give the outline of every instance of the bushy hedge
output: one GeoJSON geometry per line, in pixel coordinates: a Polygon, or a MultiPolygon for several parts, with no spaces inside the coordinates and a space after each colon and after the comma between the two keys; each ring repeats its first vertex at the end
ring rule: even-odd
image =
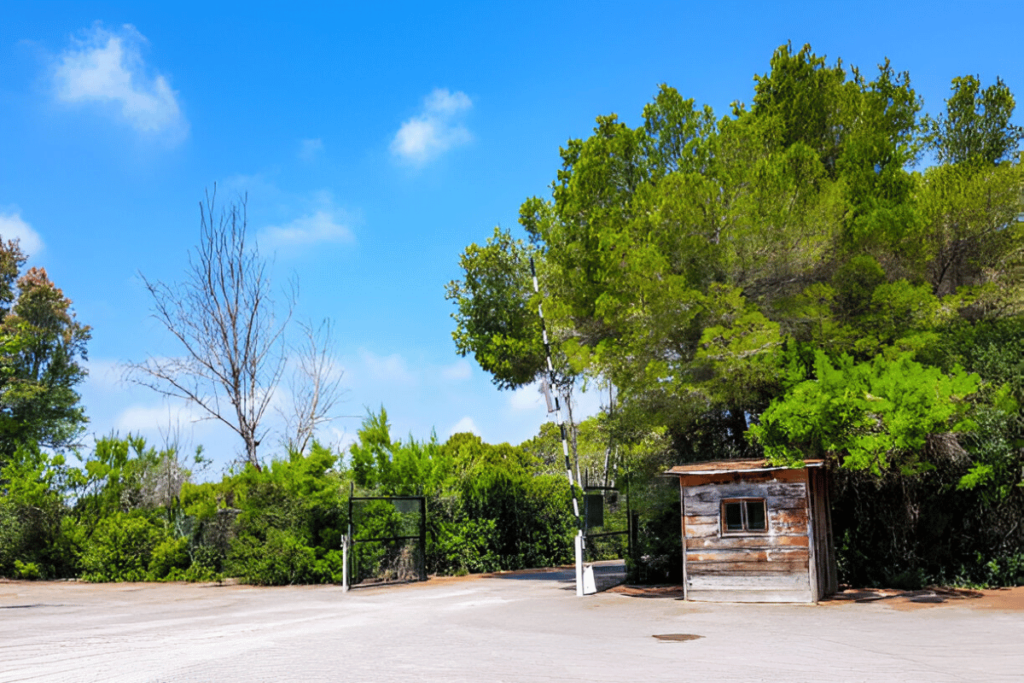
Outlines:
{"type": "MultiPolygon", "coordinates": [[[[428,508],[425,563],[429,574],[456,575],[572,563],[574,526],[568,486],[528,448],[486,444],[472,434],[457,434],[445,442],[391,441],[384,411],[368,418],[346,457],[316,444],[308,454],[293,453],[258,470],[247,466],[209,483],[190,483],[178,453],[154,450],[135,437],[102,439],[80,469],[70,466],[59,456],[24,447],[3,466],[5,494],[0,500],[0,576],[27,579],[77,577],[91,581],[211,581],[230,576],[252,584],[337,583],[342,579],[341,535],[348,530],[348,495],[425,495],[428,508]],[[153,482],[181,481],[174,490],[153,482]]],[[[1004,415],[979,413],[977,439],[984,458],[955,450],[933,470],[919,475],[880,477],[839,471],[833,479],[833,515],[841,580],[855,584],[915,587],[925,584],[1010,585],[1024,583],[1024,553],[1021,546],[1024,491],[1015,485],[1013,468],[1024,432],[1004,415]],[[991,465],[988,483],[971,484],[969,474],[979,461],[991,465]]],[[[681,566],[677,486],[656,476],[669,463],[647,454],[631,472],[631,506],[639,521],[628,572],[632,582],[679,582],[681,566]]],[[[390,572],[399,577],[416,563],[401,550],[361,546],[356,573],[390,572]]],[[[359,532],[364,539],[385,535],[398,520],[392,507],[385,505],[378,512],[369,509],[359,532]]]]}
{"type": "MultiPolygon", "coordinates": [[[[136,437],[102,439],[80,468],[69,467],[62,458],[27,448],[3,468],[8,493],[0,501],[0,575],[29,579],[75,577],[90,581],[209,581],[231,576],[252,584],[337,583],[342,580],[341,535],[347,531],[349,490],[365,495],[425,495],[428,509],[426,564],[432,574],[461,574],[557,564],[571,561],[573,525],[565,480],[545,473],[540,461],[523,449],[506,445],[490,446],[471,434],[458,434],[447,442],[391,441],[385,412],[369,416],[347,458],[315,443],[308,454],[291,453],[258,469],[247,466],[226,473],[218,482],[192,483],[182,458],[173,450],[158,451],[136,437]]],[[[361,531],[374,537],[373,523],[390,524],[380,512],[361,531]]]]}

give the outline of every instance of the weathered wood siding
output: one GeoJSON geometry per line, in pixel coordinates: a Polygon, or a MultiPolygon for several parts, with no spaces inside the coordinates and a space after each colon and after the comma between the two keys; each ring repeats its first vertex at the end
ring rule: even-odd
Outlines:
{"type": "Polygon", "coordinates": [[[681,477],[686,591],[687,599],[701,601],[763,602],[810,602],[814,600],[809,572],[811,555],[810,514],[806,469],[773,472],[681,477]],[[735,498],[766,498],[768,532],[764,534],[721,534],[721,500],[735,498]]]}
{"type": "Polygon", "coordinates": [[[831,521],[827,474],[822,468],[817,468],[808,471],[809,498],[812,502],[813,518],[815,522],[813,526],[813,535],[816,577],[818,593],[815,597],[816,600],[836,592],[838,588],[838,581],[834,545],[831,530],[831,521]]]}

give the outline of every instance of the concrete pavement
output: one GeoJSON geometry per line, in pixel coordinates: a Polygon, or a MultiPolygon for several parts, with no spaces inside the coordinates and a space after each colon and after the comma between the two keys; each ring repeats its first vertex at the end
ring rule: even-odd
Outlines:
{"type": "Polygon", "coordinates": [[[0,582],[0,681],[176,682],[181,681],[670,681],[859,681],[1024,681],[1024,612],[965,600],[905,609],[889,600],[870,603],[835,602],[816,605],[696,604],[670,597],[638,597],[612,591],[577,599],[571,571],[433,580],[426,583],[343,591],[333,585],[267,588],[177,584],[88,584],[73,582],[0,582]]]}

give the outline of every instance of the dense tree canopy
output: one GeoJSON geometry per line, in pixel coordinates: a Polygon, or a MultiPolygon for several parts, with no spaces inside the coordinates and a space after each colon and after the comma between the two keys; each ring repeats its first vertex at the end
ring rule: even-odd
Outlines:
{"type": "MultiPolygon", "coordinates": [[[[669,429],[678,456],[708,458],[761,453],[784,461],[824,455],[854,469],[920,468],[928,463],[920,454],[927,433],[968,432],[974,423],[963,418],[965,402],[979,402],[984,378],[946,364],[934,354],[947,330],[960,322],[1004,319],[1018,315],[1023,170],[1016,152],[1022,129],[1010,123],[1015,100],[1001,81],[984,89],[975,77],[955,78],[945,112],[931,119],[906,74],[884,62],[873,75],[785,45],[773,55],[768,73],[756,77],[752,101],[721,118],[665,85],[643,111],[643,124],[633,129],[613,115],[600,117],[591,137],[567,142],[550,199],[531,197],[521,206],[521,222],[541,263],[543,299],[560,347],[576,370],[611,381],[621,392],[620,422],[669,429]],[[870,394],[870,388],[891,393],[877,398],[886,410],[863,408],[862,417],[793,432],[781,428],[787,413],[804,422],[809,400],[820,415],[836,391],[870,394]],[[888,413],[908,387],[930,386],[913,438],[903,433],[901,412],[888,413]],[[866,429],[872,434],[874,458],[860,457],[866,429]],[[825,376],[839,384],[826,391],[825,376]]],[[[498,230],[485,247],[470,246],[462,259],[466,277],[448,287],[459,308],[455,335],[462,353],[471,351],[502,387],[513,365],[522,379],[538,366],[536,325],[530,322],[524,275],[491,266],[519,262],[526,247],[498,230]],[[502,288],[472,286],[501,274],[502,288]]]]}

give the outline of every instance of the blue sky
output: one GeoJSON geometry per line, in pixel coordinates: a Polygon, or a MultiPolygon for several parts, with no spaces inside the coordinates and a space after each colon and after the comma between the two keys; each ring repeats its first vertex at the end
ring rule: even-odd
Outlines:
{"type": "MultiPolygon", "coordinates": [[[[297,318],[334,320],[347,397],[339,412],[356,416],[384,404],[398,437],[470,429],[491,442],[518,442],[534,434],[547,415],[537,391],[498,392],[473,361],[456,356],[444,283],[458,276],[457,257],[466,244],[486,239],[495,225],[515,228],[519,204],[530,195],[545,196],[558,168],[558,146],[590,132],[595,116],[614,113],[634,125],[662,82],[724,114],[732,100],[750,101],[754,74],[766,72],[773,49],[788,40],[869,72],[887,56],[898,71],[907,70],[928,111],[940,111],[952,77],[976,73],[987,86],[999,75],[1019,97],[1024,96],[1024,63],[1012,28],[1022,25],[1024,5],[1006,3],[627,3],[332,4],[0,2],[0,235],[21,237],[23,246],[74,302],[79,319],[93,327],[88,381],[82,389],[92,434],[139,432],[157,440],[169,424],[182,424],[183,437],[225,462],[241,449],[229,433],[146,390],[119,382],[121,362],[180,353],[154,320],[138,274],[170,282],[181,278],[199,229],[198,201],[216,183],[222,200],[247,192],[250,224],[280,284],[297,275],[301,287],[297,318]]],[[[360,420],[340,418],[322,437],[329,442],[351,438],[360,420]]],[[[597,397],[582,398],[582,413],[597,410],[597,397]]]]}

